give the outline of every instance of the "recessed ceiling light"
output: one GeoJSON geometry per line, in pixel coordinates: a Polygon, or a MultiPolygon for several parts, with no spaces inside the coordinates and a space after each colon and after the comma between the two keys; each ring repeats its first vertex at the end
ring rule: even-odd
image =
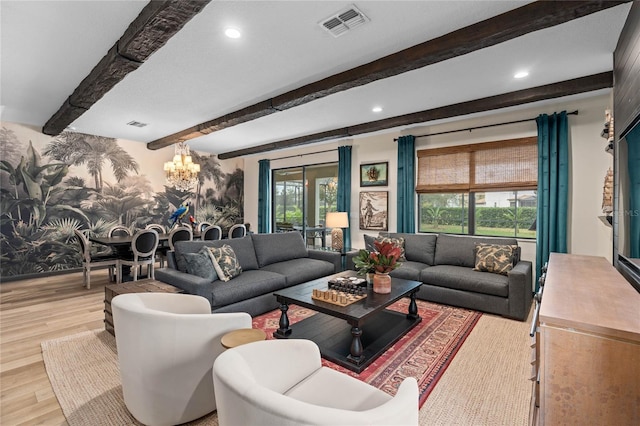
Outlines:
{"type": "Polygon", "coordinates": [[[514,73],[514,78],[519,79],[521,79],[527,77],[529,75],[528,71],[520,71],[515,74],[514,73]]]}
{"type": "Polygon", "coordinates": [[[235,28],[229,28],[225,29],[225,35],[230,38],[235,39],[240,38],[241,36],[241,34],[239,30],[235,28]]]}
{"type": "Polygon", "coordinates": [[[376,106],[372,108],[372,112],[377,113],[382,112],[383,108],[379,106],[376,106]]]}

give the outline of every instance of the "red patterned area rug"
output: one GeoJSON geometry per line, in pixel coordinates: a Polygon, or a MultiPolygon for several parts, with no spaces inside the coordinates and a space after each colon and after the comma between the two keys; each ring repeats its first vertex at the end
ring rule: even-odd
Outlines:
{"type": "MultiPolygon", "coordinates": [[[[480,312],[417,300],[418,311],[423,320],[411,330],[375,361],[359,374],[323,359],[323,365],[355,377],[394,396],[398,387],[405,377],[413,377],[417,379],[420,393],[419,407],[425,402],[428,396],[481,316],[480,312]]],[[[272,334],[278,327],[280,311],[276,310],[254,318],[252,327],[266,330],[268,340],[273,338],[272,334]]],[[[316,313],[315,311],[292,304],[287,312],[291,325],[316,313]]],[[[401,312],[408,312],[409,299],[405,298],[388,307],[401,312]]]]}

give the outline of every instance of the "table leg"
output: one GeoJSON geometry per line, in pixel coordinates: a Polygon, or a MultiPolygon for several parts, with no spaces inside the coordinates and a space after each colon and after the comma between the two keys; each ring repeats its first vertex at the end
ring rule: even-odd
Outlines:
{"type": "Polygon", "coordinates": [[[360,337],[362,334],[362,330],[356,326],[351,327],[352,340],[350,348],[350,353],[347,357],[347,360],[357,365],[361,364],[365,358],[363,355],[363,346],[360,337]]]}
{"type": "Polygon", "coordinates": [[[279,321],[279,327],[273,334],[274,337],[280,338],[284,338],[291,334],[292,330],[289,327],[290,325],[287,313],[288,309],[288,305],[285,302],[280,305],[281,315],[279,321]]]}
{"type": "Polygon", "coordinates": [[[418,313],[416,298],[417,290],[413,292],[412,292],[410,296],[410,302],[408,310],[407,318],[413,320],[419,318],[418,313]]]}

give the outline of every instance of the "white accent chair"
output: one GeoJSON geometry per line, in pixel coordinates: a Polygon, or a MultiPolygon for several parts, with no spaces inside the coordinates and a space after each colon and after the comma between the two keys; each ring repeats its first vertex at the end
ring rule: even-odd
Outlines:
{"type": "Polygon", "coordinates": [[[418,386],[415,378],[405,378],[394,397],[359,380],[321,365],[320,353],[316,344],[308,340],[296,339],[270,340],[251,343],[227,350],[216,359],[213,368],[213,377],[217,401],[219,426],[278,425],[418,425],[418,386]]]}
{"type": "Polygon", "coordinates": [[[232,330],[252,327],[251,316],[246,313],[211,313],[211,307],[206,298],[194,295],[162,293],[132,293],[115,296],[112,301],[112,307],[119,365],[125,404],[129,411],[137,420],[146,425],[173,425],[185,423],[206,415],[216,409],[212,371],[213,362],[224,349],[220,341],[222,336],[232,330]]]}

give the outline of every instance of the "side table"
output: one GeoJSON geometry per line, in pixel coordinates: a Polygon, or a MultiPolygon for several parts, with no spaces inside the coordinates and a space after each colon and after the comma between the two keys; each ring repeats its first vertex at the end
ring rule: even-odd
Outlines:
{"type": "Polygon", "coordinates": [[[133,293],[153,292],[166,293],[182,293],[183,290],[163,282],[151,279],[138,280],[139,281],[114,284],[105,286],[105,300],[104,298],[105,307],[104,311],[105,315],[104,324],[105,322],[105,329],[111,334],[115,336],[111,305],[111,300],[116,296],[120,294],[133,293]]]}
{"type": "Polygon", "coordinates": [[[349,247],[345,247],[341,250],[337,250],[330,247],[314,246],[310,248],[313,248],[314,250],[318,250],[334,252],[339,252],[341,255],[341,271],[345,271],[347,268],[347,256],[357,254],[358,249],[353,249],[349,247]]]}
{"type": "Polygon", "coordinates": [[[264,340],[266,339],[266,334],[263,330],[259,329],[248,328],[246,329],[240,329],[234,330],[222,336],[221,341],[222,346],[227,349],[233,348],[239,346],[243,344],[264,340]]]}

